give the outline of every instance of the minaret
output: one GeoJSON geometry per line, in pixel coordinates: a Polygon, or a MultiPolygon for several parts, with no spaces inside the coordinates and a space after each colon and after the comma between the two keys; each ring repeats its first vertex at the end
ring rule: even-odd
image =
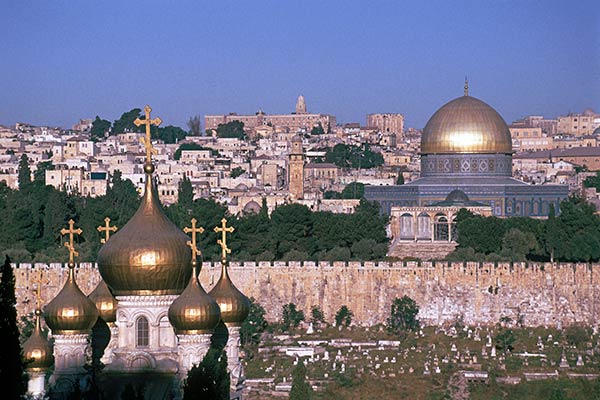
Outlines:
{"type": "Polygon", "coordinates": [[[42,279],[42,272],[40,269],[39,278],[37,281],[38,287],[36,291],[36,297],[37,303],[35,313],[35,326],[31,335],[24,344],[23,349],[23,357],[26,363],[26,369],[29,379],[27,393],[36,397],[45,395],[45,377],[53,362],[52,348],[49,342],[42,332],[41,325],[42,312],[41,311],[41,289],[43,285],[42,279]]]}
{"type": "Polygon", "coordinates": [[[302,145],[302,139],[298,134],[291,140],[291,150],[289,156],[288,168],[289,172],[288,182],[290,195],[293,200],[303,199],[304,195],[304,157],[302,145]]]}
{"type": "Polygon", "coordinates": [[[74,220],[69,220],[69,229],[61,229],[61,235],[69,234],[69,241],[64,245],[69,249],[68,278],[59,294],[46,306],[44,312],[45,320],[52,333],[54,340],[54,349],[55,369],[50,381],[56,388],[70,390],[76,385],[79,378],[86,372],[84,368],[89,348],[91,330],[98,317],[98,311],[94,303],[85,296],[77,285],[75,277],[75,267],[74,256],[78,255],[74,248],[74,235],[83,233],[81,229],[74,229],[74,220]]]}
{"type": "Polygon", "coordinates": [[[297,100],[295,113],[298,114],[306,114],[307,112],[305,100],[303,96],[301,95],[300,95],[297,100]]]}
{"type": "Polygon", "coordinates": [[[232,251],[227,247],[226,234],[234,231],[234,227],[226,227],[227,220],[223,217],[220,227],[215,227],[214,231],[221,234],[222,239],[217,240],[222,249],[221,266],[221,276],[219,280],[209,293],[215,300],[220,307],[221,315],[221,319],[227,328],[228,332],[228,340],[226,346],[226,350],[228,362],[228,368],[231,378],[230,385],[232,392],[238,392],[243,386],[244,379],[243,368],[239,358],[240,336],[240,326],[247,317],[250,310],[250,303],[248,298],[234,286],[228,274],[227,267],[227,255],[232,251]]]}

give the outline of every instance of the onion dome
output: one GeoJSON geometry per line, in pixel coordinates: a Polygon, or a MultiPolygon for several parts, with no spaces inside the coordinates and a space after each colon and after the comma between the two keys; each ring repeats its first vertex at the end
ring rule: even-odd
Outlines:
{"type": "Polygon", "coordinates": [[[213,298],[207,294],[199,282],[196,273],[196,268],[194,264],[192,275],[186,288],[176,300],[170,305],[168,313],[169,321],[177,333],[182,334],[191,334],[212,333],[222,317],[219,306],[213,298]]]}
{"type": "Polygon", "coordinates": [[[100,281],[96,287],[87,297],[94,302],[99,313],[99,317],[103,319],[107,323],[116,321],[117,301],[111,293],[108,287],[104,281],[100,279],[100,281]]]}
{"type": "Polygon", "coordinates": [[[69,263],[69,275],[67,280],[61,291],[58,294],[45,308],[44,313],[46,323],[54,334],[74,334],[89,333],[96,322],[98,317],[98,311],[94,303],[84,295],[76,283],[74,273],[75,263],[69,263]]]}
{"type": "Polygon", "coordinates": [[[49,369],[53,363],[53,353],[52,348],[48,340],[44,336],[41,329],[41,324],[40,320],[41,316],[41,311],[37,308],[35,312],[36,320],[35,327],[31,335],[23,345],[23,355],[26,362],[26,369],[32,371],[40,371],[49,369]]]}
{"type": "Polygon", "coordinates": [[[164,295],[181,294],[191,276],[191,252],[187,245],[188,237],[166,217],[159,203],[157,194],[152,181],[152,173],[155,167],[150,163],[146,163],[144,167],[146,174],[145,192],[140,207],[128,223],[111,237],[99,252],[97,260],[101,276],[115,296],[124,295],[164,295]]]}
{"type": "Polygon", "coordinates": [[[222,271],[220,279],[209,293],[214,299],[219,306],[221,313],[221,317],[224,323],[233,326],[240,326],[249,314],[250,306],[250,302],[248,298],[236,288],[229,278],[227,270],[226,263],[222,261],[222,271]]]}
{"type": "Polygon", "coordinates": [[[423,131],[421,141],[421,154],[512,154],[512,142],[510,132],[506,123],[497,111],[487,104],[480,100],[470,96],[465,91],[465,95],[449,102],[437,110],[427,123],[423,131]]]}

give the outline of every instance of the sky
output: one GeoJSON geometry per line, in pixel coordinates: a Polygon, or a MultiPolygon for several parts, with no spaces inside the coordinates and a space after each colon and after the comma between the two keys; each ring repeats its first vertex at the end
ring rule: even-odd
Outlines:
{"type": "Polygon", "coordinates": [[[3,1],[0,16],[0,124],[11,125],[18,121],[42,125],[70,127],[81,118],[99,117],[113,121],[130,109],[150,104],[166,125],[184,126],[191,115],[230,113],[251,114],[261,109],[270,114],[293,112],[298,95],[305,95],[308,111],[337,115],[338,123],[365,122],[365,114],[380,112],[404,113],[406,126],[422,128],[430,116],[444,103],[463,94],[464,77],[469,76],[470,94],[492,105],[509,122],[526,115],[557,116],[591,107],[600,112],[600,8],[595,1],[361,1],[151,1],[3,1]]]}

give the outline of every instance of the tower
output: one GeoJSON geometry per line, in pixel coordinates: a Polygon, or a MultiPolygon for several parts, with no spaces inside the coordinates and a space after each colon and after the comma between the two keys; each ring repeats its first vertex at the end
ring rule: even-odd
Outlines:
{"type": "Polygon", "coordinates": [[[301,95],[300,95],[297,100],[295,113],[298,114],[305,114],[307,113],[305,100],[303,96],[301,95]]]}
{"type": "Polygon", "coordinates": [[[297,135],[292,140],[291,145],[291,149],[289,157],[289,164],[288,168],[289,172],[288,182],[290,195],[294,200],[303,199],[304,195],[304,158],[301,137],[297,135]]]}

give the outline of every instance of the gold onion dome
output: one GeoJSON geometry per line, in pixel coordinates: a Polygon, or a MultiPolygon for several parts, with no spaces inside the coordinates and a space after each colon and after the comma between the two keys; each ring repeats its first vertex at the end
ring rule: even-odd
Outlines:
{"type": "Polygon", "coordinates": [[[447,103],[439,109],[435,113],[429,120],[423,130],[421,141],[421,154],[510,154],[512,150],[512,144],[510,132],[506,123],[497,111],[484,102],[468,95],[465,90],[465,95],[447,103]]]}
{"type": "Polygon", "coordinates": [[[213,298],[207,294],[200,284],[196,275],[196,270],[194,266],[192,275],[186,288],[181,294],[170,306],[168,312],[169,321],[177,333],[184,334],[191,334],[212,333],[222,317],[219,306],[213,298]]]}
{"type": "Polygon", "coordinates": [[[40,371],[45,370],[51,367],[53,363],[53,355],[52,348],[48,340],[44,336],[41,329],[41,311],[37,308],[35,312],[36,319],[36,323],[33,331],[31,335],[23,345],[23,355],[26,362],[26,369],[32,371],[40,371]]]}
{"type": "Polygon", "coordinates": [[[47,304],[44,310],[44,315],[46,323],[51,330],[53,334],[70,334],[89,333],[96,322],[98,317],[98,311],[94,303],[83,294],[75,281],[74,270],[75,265],[69,262],[69,275],[67,280],[61,291],[51,302],[47,304]]]}
{"type": "Polygon", "coordinates": [[[245,320],[249,313],[250,307],[250,301],[245,295],[236,288],[229,278],[225,262],[222,262],[222,271],[220,279],[209,293],[219,306],[221,314],[221,318],[226,325],[239,326],[245,320]]]}
{"type": "Polygon", "coordinates": [[[100,281],[96,287],[87,297],[94,302],[99,313],[99,317],[103,319],[107,323],[116,321],[117,301],[111,293],[108,287],[104,281],[100,279],[100,281]]]}
{"type": "Polygon", "coordinates": [[[190,278],[191,272],[191,252],[187,245],[188,237],[166,217],[158,201],[158,196],[152,182],[153,165],[147,162],[144,167],[146,174],[145,192],[140,207],[126,225],[113,235],[101,249],[97,258],[100,274],[115,296],[124,295],[164,295],[181,294],[190,278]]]}

